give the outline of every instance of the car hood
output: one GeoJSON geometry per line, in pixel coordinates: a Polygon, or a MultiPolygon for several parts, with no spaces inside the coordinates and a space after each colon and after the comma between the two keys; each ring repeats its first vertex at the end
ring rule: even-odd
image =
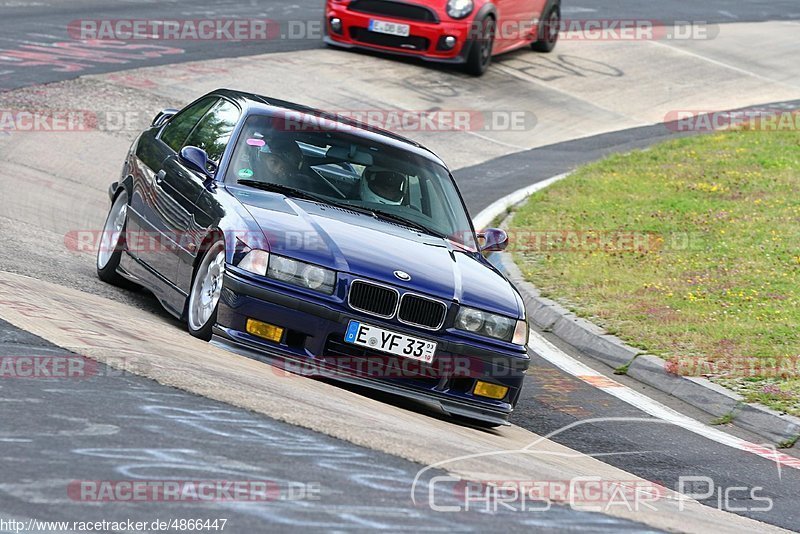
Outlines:
{"type": "Polygon", "coordinates": [[[518,295],[512,285],[490,265],[477,255],[463,251],[446,240],[428,235],[357,212],[307,201],[285,197],[279,194],[248,190],[245,195],[234,193],[245,206],[266,237],[272,254],[282,255],[349,273],[354,277],[361,277],[383,282],[394,286],[502,314],[515,317],[522,316],[518,295]],[[402,271],[411,276],[410,281],[404,282],[394,275],[394,271],[402,271]]]}

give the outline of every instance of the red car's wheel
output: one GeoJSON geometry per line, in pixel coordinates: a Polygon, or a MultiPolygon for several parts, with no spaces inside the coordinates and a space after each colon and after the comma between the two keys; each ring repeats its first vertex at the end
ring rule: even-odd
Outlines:
{"type": "Polygon", "coordinates": [[[495,20],[491,16],[487,16],[475,24],[476,35],[471,44],[470,50],[465,67],[466,72],[475,76],[479,76],[483,75],[490,65],[491,61],[495,37],[495,20]]]}
{"type": "Polygon", "coordinates": [[[556,3],[552,5],[543,18],[539,29],[538,40],[531,45],[534,51],[549,53],[555,48],[559,35],[561,20],[560,4],[556,3]]]}

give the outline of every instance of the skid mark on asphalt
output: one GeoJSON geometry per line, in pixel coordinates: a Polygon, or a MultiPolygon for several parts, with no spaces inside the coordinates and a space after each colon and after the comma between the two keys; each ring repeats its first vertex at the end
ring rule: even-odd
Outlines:
{"type": "Polygon", "coordinates": [[[775,463],[778,468],[785,467],[800,469],[800,459],[780,452],[774,447],[750,442],[704,424],[664,405],[639,392],[609,378],[569,356],[536,332],[531,332],[529,344],[532,351],[557,367],[594,387],[611,395],[652,416],[724,445],[762,457],[775,463]]]}
{"type": "Polygon", "coordinates": [[[17,41],[14,47],[0,48],[0,66],[13,67],[13,71],[8,69],[5,73],[12,73],[19,69],[38,68],[48,68],[55,72],[68,73],[80,72],[99,64],[108,64],[127,65],[132,62],[154,59],[167,55],[184,54],[184,49],[173,46],[150,44],[95,40],[87,41],[17,41]]]}

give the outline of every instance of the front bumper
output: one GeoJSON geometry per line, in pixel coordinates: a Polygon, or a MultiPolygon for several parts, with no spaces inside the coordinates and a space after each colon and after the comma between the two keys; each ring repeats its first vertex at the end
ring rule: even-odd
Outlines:
{"type": "Polygon", "coordinates": [[[342,303],[293,295],[279,287],[270,287],[231,268],[226,271],[215,330],[215,340],[238,353],[265,361],[294,374],[331,377],[336,380],[360,385],[419,401],[447,413],[499,425],[506,424],[520,393],[529,358],[525,352],[507,351],[463,341],[444,330],[434,333],[407,327],[355,312],[342,303]],[[343,343],[345,332],[351,319],[438,342],[435,360],[430,364],[373,352],[369,354],[357,346],[343,343]],[[271,342],[247,333],[246,324],[248,317],[286,329],[279,343],[271,342]],[[477,380],[509,387],[508,392],[502,400],[495,400],[474,395],[472,390],[477,380]]]}
{"type": "Polygon", "coordinates": [[[395,55],[420,58],[427,61],[442,63],[459,64],[465,63],[472,43],[469,38],[471,24],[470,19],[458,21],[425,22],[395,18],[382,15],[374,15],[348,10],[346,6],[333,4],[326,9],[324,41],[328,44],[346,48],[358,48],[391,53],[395,55]],[[371,19],[410,25],[410,35],[406,38],[398,38],[369,31],[369,24],[371,19]],[[329,21],[334,17],[342,19],[342,29],[339,33],[332,31],[329,21]],[[450,49],[443,48],[442,39],[448,35],[456,38],[456,45],[450,49]]]}

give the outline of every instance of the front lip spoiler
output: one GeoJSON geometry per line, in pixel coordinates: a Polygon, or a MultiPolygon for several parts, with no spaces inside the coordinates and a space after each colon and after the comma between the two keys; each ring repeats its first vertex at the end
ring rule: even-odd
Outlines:
{"type": "Polygon", "coordinates": [[[404,51],[370,46],[362,44],[348,43],[337,41],[326,35],[322,38],[326,44],[336,47],[347,49],[356,49],[396,56],[400,56],[420,59],[427,62],[444,64],[459,65],[466,63],[471,43],[466,43],[459,54],[452,58],[439,58],[428,56],[423,54],[409,53],[404,51]]]}
{"type": "MultiPolygon", "coordinates": [[[[377,380],[372,380],[347,373],[333,367],[326,367],[324,376],[346,383],[356,385],[413,400],[438,409],[448,415],[459,416],[499,426],[511,426],[508,420],[512,411],[496,410],[429,392],[423,392],[377,380]]],[[[265,346],[247,343],[239,340],[235,340],[227,333],[227,329],[214,325],[212,342],[233,353],[285,369],[281,362],[290,361],[300,364],[307,364],[308,360],[296,357],[277,350],[271,350],[265,346]]],[[[293,370],[287,371],[300,376],[312,377],[317,375],[311,371],[297,373],[293,370]]],[[[311,366],[300,365],[299,369],[307,369],[311,366]]]]}

